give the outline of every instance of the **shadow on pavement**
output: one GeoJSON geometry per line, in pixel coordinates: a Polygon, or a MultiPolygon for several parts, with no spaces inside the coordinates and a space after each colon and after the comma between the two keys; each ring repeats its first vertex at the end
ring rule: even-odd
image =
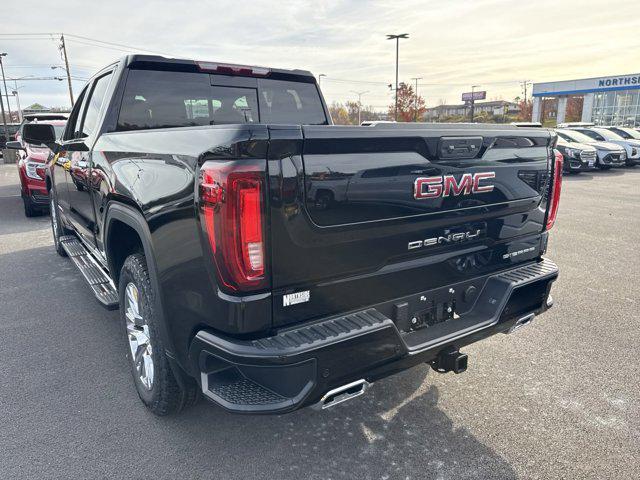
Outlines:
{"type": "MultiPolygon", "coordinates": [[[[170,421],[173,434],[190,439],[200,446],[205,456],[242,458],[250,447],[252,465],[243,468],[259,469],[265,461],[272,465],[275,456],[280,470],[272,478],[490,478],[516,478],[516,473],[502,457],[478,440],[465,427],[458,427],[438,406],[440,393],[436,387],[425,385],[427,367],[423,366],[381,381],[365,396],[331,410],[318,412],[308,409],[277,417],[252,417],[229,414],[203,401],[199,406],[170,421]],[[415,477],[416,471],[422,472],[419,477],[415,477]]],[[[240,477],[243,467],[223,474],[224,478],[240,477]]]]}

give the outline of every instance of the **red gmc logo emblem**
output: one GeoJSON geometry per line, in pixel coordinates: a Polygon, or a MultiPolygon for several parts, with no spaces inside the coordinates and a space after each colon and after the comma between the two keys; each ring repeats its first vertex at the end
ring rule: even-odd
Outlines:
{"type": "Polygon", "coordinates": [[[481,181],[495,178],[495,172],[483,172],[474,174],[468,173],[463,174],[459,182],[451,175],[428,177],[420,177],[415,180],[414,185],[414,199],[420,199],[434,198],[441,197],[467,195],[478,193],[487,193],[493,191],[495,185],[480,185],[481,181]]]}

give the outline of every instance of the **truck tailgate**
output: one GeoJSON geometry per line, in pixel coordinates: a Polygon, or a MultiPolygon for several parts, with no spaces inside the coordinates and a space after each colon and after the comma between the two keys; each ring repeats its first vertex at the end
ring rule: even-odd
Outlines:
{"type": "Polygon", "coordinates": [[[275,326],[352,309],[451,284],[496,271],[539,256],[543,248],[552,136],[547,130],[475,125],[394,125],[386,128],[364,127],[311,126],[298,128],[273,127],[268,169],[271,181],[271,258],[275,326]]]}

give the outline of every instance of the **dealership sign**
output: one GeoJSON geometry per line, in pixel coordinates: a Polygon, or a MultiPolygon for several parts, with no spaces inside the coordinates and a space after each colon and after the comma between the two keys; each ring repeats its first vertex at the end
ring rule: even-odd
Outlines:
{"type": "Polygon", "coordinates": [[[486,99],[486,91],[475,91],[473,92],[467,92],[462,94],[462,100],[465,101],[478,100],[482,100],[486,99]]]}
{"type": "Polygon", "coordinates": [[[533,85],[533,96],[536,97],[560,95],[583,94],[593,92],[640,89],[640,73],[631,74],[594,78],[541,83],[537,83],[533,85]]]}
{"type": "Polygon", "coordinates": [[[640,85],[640,75],[630,75],[628,76],[615,77],[603,78],[598,80],[598,87],[612,87],[625,86],[640,85]]]}

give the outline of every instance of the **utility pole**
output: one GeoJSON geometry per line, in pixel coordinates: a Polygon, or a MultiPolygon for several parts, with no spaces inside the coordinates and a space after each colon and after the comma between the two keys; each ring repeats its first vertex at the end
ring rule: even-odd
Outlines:
{"type": "Polygon", "coordinates": [[[65,42],[64,38],[64,34],[61,34],[60,42],[61,40],[60,49],[63,54],[63,58],[65,63],[65,67],[67,75],[68,86],[71,105],[71,109],[73,107],[74,103],[71,79],[69,66],[68,59],[65,42]]]}
{"type": "Polygon", "coordinates": [[[415,80],[415,91],[414,116],[414,122],[418,121],[417,116],[418,118],[418,80],[420,80],[424,77],[413,77],[412,80],[415,80]]]}
{"type": "Polygon", "coordinates": [[[359,92],[355,91],[351,91],[351,93],[357,94],[358,98],[358,125],[362,124],[361,123],[361,109],[362,105],[361,100],[362,95],[369,93],[369,91],[365,91],[359,92]]]}
{"type": "MultiPolygon", "coordinates": [[[[5,142],[9,140],[8,130],[7,125],[5,112],[4,105],[4,101],[2,97],[2,91],[0,91],[0,106],[2,114],[2,118],[4,129],[4,136],[5,142]]],[[[7,93],[6,88],[6,82],[4,82],[4,71],[2,67],[2,72],[3,82],[5,86],[5,94],[7,93]]],[[[0,67],[2,64],[2,57],[7,55],[4,53],[0,55],[0,67]]],[[[7,98],[7,105],[9,108],[8,96],[7,98]]]]}
{"type": "Polygon", "coordinates": [[[528,111],[528,105],[527,92],[528,86],[532,83],[528,80],[524,80],[520,83],[523,89],[524,97],[524,112],[521,113],[524,114],[525,118],[529,118],[528,111]]]}
{"type": "Polygon", "coordinates": [[[7,53],[0,53],[0,70],[2,75],[2,79],[4,88],[5,95],[7,96],[7,107],[9,119],[10,123],[11,121],[11,109],[8,96],[8,88],[7,88],[3,65],[2,58],[7,56],[7,53]]]}
{"type": "Polygon", "coordinates": [[[319,74],[318,77],[318,85],[320,89],[321,87],[321,85],[322,77],[326,77],[326,74],[319,74]]]}
{"type": "Polygon", "coordinates": [[[531,83],[529,80],[523,80],[521,83],[522,88],[523,88],[524,98],[525,106],[527,103],[527,94],[528,86],[532,84],[531,83]]]}
{"type": "Polygon", "coordinates": [[[399,64],[399,39],[407,39],[410,34],[386,34],[388,40],[396,39],[396,54],[395,77],[395,106],[394,119],[397,123],[398,111],[398,86],[399,64]]]}
{"type": "Polygon", "coordinates": [[[479,87],[479,85],[472,85],[471,90],[470,110],[470,122],[473,123],[474,113],[474,103],[475,99],[474,98],[474,94],[475,88],[479,87]]]}

